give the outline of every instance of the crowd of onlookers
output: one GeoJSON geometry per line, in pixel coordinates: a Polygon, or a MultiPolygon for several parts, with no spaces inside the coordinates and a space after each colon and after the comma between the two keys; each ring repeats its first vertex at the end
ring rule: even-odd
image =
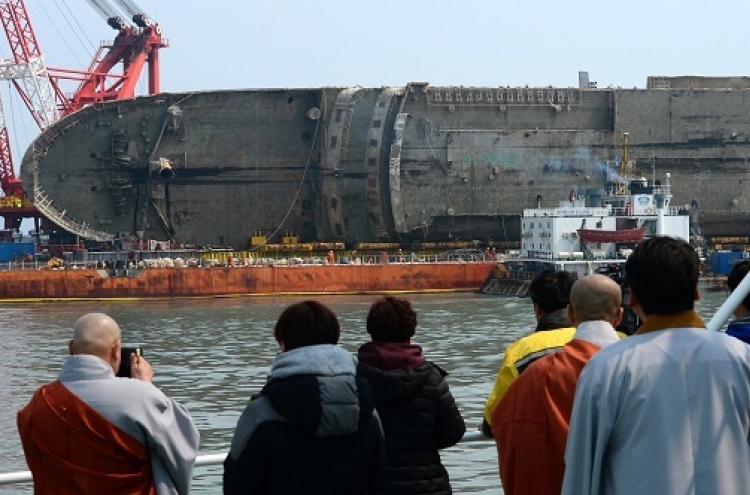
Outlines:
{"type": "MultiPolygon", "coordinates": [[[[479,428],[496,440],[500,477],[506,495],[668,494],[750,494],[750,345],[750,295],[739,305],[726,333],[709,331],[694,309],[701,263],[689,243],[669,237],[655,237],[638,244],[624,265],[629,298],[623,302],[621,285],[605,275],[595,274],[576,280],[567,272],[540,272],[530,284],[529,297],[537,322],[535,331],[510,344],[505,352],[479,428]],[[643,323],[630,337],[617,331],[626,304],[643,323]]],[[[421,347],[413,343],[418,316],[407,299],[387,296],[372,303],[365,325],[370,338],[353,355],[338,346],[340,324],[332,309],[312,299],[290,305],[281,314],[272,331],[281,351],[273,361],[264,387],[251,397],[241,414],[224,465],[223,492],[235,494],[451,494],[452,488],[438,451],[457,444],[467,429],[449,389],[445,371],[424,356],[421,347]]],[[[19,430],[36,493],[188,493],[200,434],[186,409],[152,385],[153,368],[138,352],[123,353],[119,325],[104,313],[89,313],[77,321],[59,379],[40,388],[18,415],[19,430]],[[115,377],[123,362],[130,363],[130,380],[115,377]]],[[[748,261],[737,264],[728,277],[729,290],[735,290],[750,269],[748,261]]]]}

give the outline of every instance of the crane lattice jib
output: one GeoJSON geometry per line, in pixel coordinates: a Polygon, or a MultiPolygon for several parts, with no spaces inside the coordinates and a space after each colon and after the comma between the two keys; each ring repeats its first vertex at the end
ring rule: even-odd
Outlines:
{"type": "Polygon", "coordinates": [[[23,196],[23,191],[20,179],[16,178],[12,162],[12,157],[8,132],[5,120],[4,111],[2,104],[2,100],[0,100],[0,185],[6,196],[23,196]]]}
{"type": "Polygon", "coordinates": [[[28,73],[22,78],[12,80],[40,128],[44,129],[58,120],[59,116],[56,99],[64,100],[62,93],[49,76],[35,34],[33,30],[23,0],[0,0],[0,21],[3,25],[14,58],[17,64],[28,64],[28,73]]]}

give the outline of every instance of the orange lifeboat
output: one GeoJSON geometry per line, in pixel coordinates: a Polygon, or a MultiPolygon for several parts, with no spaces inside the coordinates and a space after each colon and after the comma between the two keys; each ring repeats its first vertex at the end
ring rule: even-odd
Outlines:
{"type": "Polygon", "coordinates": [[[641,228],[617,230],[582,229],[577,230],[579,236],[584,243],[602,243],[625,242],[640,242],[645,237],[645,228],[641,228]]]}

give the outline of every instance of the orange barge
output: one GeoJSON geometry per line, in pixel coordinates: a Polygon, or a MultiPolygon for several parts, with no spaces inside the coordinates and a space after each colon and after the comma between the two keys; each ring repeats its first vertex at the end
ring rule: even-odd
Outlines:
{"type": "Polygon", "coordinates": [[[123,299],[236,296],[245,295],[297,295],[356,294],[394,292],[476,291],[498,263],[487,261],[473,262],[439,262],[344,265],[312,265],[217,267],[152,268],[131,270],[125,275],[112,276],[110,271],[94,269],[14,270],[0,271],[0,301],[39,301],[95,299],[123,299]]]}

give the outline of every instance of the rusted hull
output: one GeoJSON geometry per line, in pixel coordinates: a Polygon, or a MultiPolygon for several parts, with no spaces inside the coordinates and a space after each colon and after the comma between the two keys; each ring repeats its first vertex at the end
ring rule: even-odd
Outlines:
{"type": "Polygon", "coordinates": [[[134,272],[129,276],[110,276],[104,271],[91,269],[79,270],[25,270],[0,272],[0,300],[33,300],[192,297],[245,295],[302,294],[373,293],[393,291],[424,292],[435,290],[477,290],[496,264],[489,262],[473,263],[431,263],[368,265],[227,267],[217,268],[155,268],[134,272]]]}

